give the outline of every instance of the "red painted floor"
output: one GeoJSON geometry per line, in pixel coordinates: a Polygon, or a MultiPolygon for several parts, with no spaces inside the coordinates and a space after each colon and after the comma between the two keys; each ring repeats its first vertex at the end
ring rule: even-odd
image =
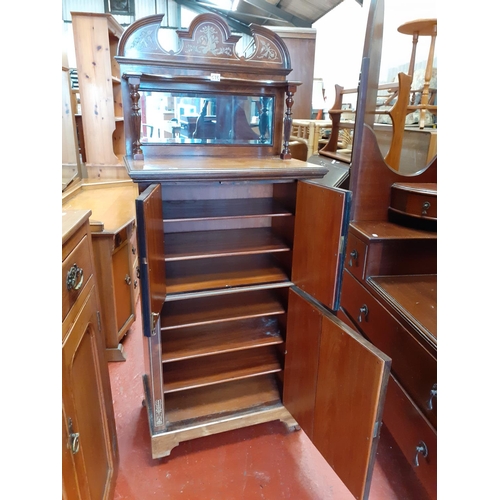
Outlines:
{"type": "MultiPolygon", "coordinates": [[[[109,363],[118,438],[120,461],[114,500],[184,499],[189,500],[277,500],[282,499],[305,500],[350,500],[354,498],[302,431],[288,432],[281,422],[272,422],[184,442],[172,450],[170,457],[152,460],[146,410],[142,405],[143,395],[142,377],[144,368],[141,322],[140,316],[124,339],[123,344],[127,358],[125,362],[109,363]]],[[[422,487],[392,441],[390,434],[382,429],[370,494],[371,500],[423,500],[427,498],[422,487]]]]}

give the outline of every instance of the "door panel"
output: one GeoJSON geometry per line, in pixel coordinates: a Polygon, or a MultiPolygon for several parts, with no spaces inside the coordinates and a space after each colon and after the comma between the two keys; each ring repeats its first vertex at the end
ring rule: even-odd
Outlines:
{"type": "Polygon", "coordinates": [[[356,498],[367,498],[372,474],[391,360],[356,332],[343,323],[321,304],[315,303],[300,290],[293,288],[290,292],[289,320],[287,326],[287,335],[284,388],[284,404],[301,426],[304,420],[307,429],[312,428],[312,441],[356,498]],[[309,374],[301,379],[299,373],[309,374]],[[308,348],[304,347],[309,342],[313,344],[308,348]]]}
{"type": "Polygon", "coordinates": [[[350,200],[353,193],[336,188],[331,188],[307,182],[298,181],[293,254],[292,281],[298,287],[332,310],[336,310],[339,306],[340,282],[344,258],[346,237],[348,226],[348,216],[350,200]]]}
{"type": "Polygon", "coordinates": [[[144,335],[150,337],[154,327],[151,321],[151,313],[160,314],[165,298],[165,278],[164,241],[161,189],[161,184],[152,184],[136,200],[136,209],[138,233],[139,264],[140,270],[142,292],[141,297],[144,335]]]}

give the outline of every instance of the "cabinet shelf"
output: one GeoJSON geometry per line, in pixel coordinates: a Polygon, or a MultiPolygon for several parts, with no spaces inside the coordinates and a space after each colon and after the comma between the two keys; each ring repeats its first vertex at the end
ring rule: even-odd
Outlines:
{"type": "Polygon", "coordinates": [[[171,393],[165,400],[165,418],[169,422],[168,430],[175,430],[191,425],[199,425],[218,421],[225,416],[235,417],[260,410],[282,405],[276,380],[274,375],[270,374],[219,384],[213,387],[207,387],[171,393]]]}
{"type": "Polygon", "coordinates": [[[206,325],[234,320],[238,320],[282,314],[286,311],[283,302],[277,294],[278,290],[260,290],[256,291],[236,293],[222,296],[212,296],[193,299],[168,302],[161,312],[161,331],[165,331],[181,327],[187,327],[199,325],[206,325]]]}
{"type": "Polygon", "coordinates": [[[265,283],[275,283],[289,280],[289,275],[271,255],[257,254],[215,259],[210,258],[184,261],[166,262],[166,293],[170,294],[222,288],[234,287],[265,283]]]}
{"type": "Polygon", "coordinates": [[[280,371],[282,368],[274,346],[266,346],[259,348],[236,352],[232,352],[214,355],[202,363],[196,358],[163,364],[163,376],[164,380],[163,391],[167,393],[211,385],[233,380],[237,380],[280,371]]]}
{"type": "Polygon", "coordinates": [[[212,325],[205,325],[194,327],[169,330],[162,340],[162,362],[170,362],[197,357],[261,347],[267,345],[283,343],[277,318],[261,317],[239,321],[235,321],[212,325]]]}
{"type": "Polygon", "coordinates": [[[273,233],[271,228],[255,228],[249,229],[202,231],[168,234],[165,238],[165,261],[170,261],[194,259],[202,257],[212,257],[289,251],[290,247],[280,238],[273,233]]]}
{"type": "Polygon", "coordinates": [[[235,218],[258,217],[266,216],[270,217],[281,216],[289,216],[293,214],[274,200],[270,198],[248,198],[250,199],[200,200],[164,201],[162,209],[165,222],[175,222],[235,218]]]}

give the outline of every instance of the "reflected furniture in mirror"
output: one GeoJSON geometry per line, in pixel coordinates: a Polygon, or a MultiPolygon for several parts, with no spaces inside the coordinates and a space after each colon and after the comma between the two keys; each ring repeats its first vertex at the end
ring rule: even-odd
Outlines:
{"type": "MultiPolygon", "coordinates": [[[[437,499],[437,154],[419,167],[409,171],[389,165],[381,150],[374,121],[377,105],[380,52],[380,41],[372,38],[363,59],[359,90],[358,94],[367,95],[366,102],[360,103],[358,98],[349,184],[352,199],[345,257],[340,307],[337,316],[361,333],[370,342],[392,358],[392,363],[384,411],[382,420],[428,493],[429,498],[437,499]]],[[[374,32],[379,32],[383,17],[383,2],[373,2],[375,25],[374,32]]]]}
{"type": "Polygon", "coordinates": [[[292,158],[289,149],[294,93],[299,83],[286,80],[292,68],[288,50],[279,36],[264,27],[252,25],[253,46],[242,55],[238,50],[239,36],[232,34],[223,18],[209,13],[197,16],[187,30],[177,30],[180,43],[174,51],[160,45],[157,34],[163,15],[148,16],[135,22],[121,35],[117,58],[121,72],[126,148],[125,167],[140,191],[136,203],[143,329],[146,349],[144,389],[153,458],[166,457],[179,442],[272,420],[282,420],[290,429],[301,427],[356,498],[368,498],[391,359],[334,315],[340,304],[340,285],[351,192],[318,183],[329,169],[292,158]],[[146,97],[162,95],[158,115],[163,129],[148,127],[150,110],[146,97]],[[181,125],[180,101],[171,97],[187,100],[183,130],[172,126],[173,118],[181,125]],[[242,122],[235,120],[240,107],[242,122]]]}

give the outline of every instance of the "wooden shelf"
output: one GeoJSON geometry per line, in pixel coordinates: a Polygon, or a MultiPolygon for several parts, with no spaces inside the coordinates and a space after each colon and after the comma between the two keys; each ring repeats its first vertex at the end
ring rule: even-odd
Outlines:
{"type": "Polygon", "coordinates": [[[289,251],[290,247],[280,238],[273,233],[271,228],[253,228],[249,229],[202,231],[168,234],[165,238],[165,261],[170,261],[194,259],[202,257],[214,257],[289,251]]]}
{"type": "Polygon", "coordinates": [[[170,262],[166,262],[166,293],[171,294],[232,287],[245,286],[264,283],[275,283],[289,280],[289,274],[269,255],[261,254],[214,259],[202,259],[170,262]]]}
{"type": "Polygon", "coordinates": [[[285,312],[284,304],[279,299],[275,290],[258,290],[260,291],[244,292],[220,296],[213,296],[193,299],[168,302],[161,315],[161,331],[182,327],[188,327],[198,325],[206,325],[228,321],[281,314],[285,312]]]}
{"type": "Polygon", "coordinates": [[[205,424],[211,422],[218,422],[225,416],[236,416],[277,405],[282,406],[280,395],[274,375],[270,374],[221,384],[214,387],[206,387],[172,393],[165,400],[165,413],[166,419],[169,423],[169,430],[196,424],[205,424]]]}
{"type": "Polygon", "coordinates": [[[163,365],[164,392],[167,393],[211,385],[233,380],[242,379],[280,371],[282,368],[274,346],[266,346],[264,347],[242,351],[217,354],[202,362],[197,358],[168,363],[163,365]]]}
{"type": "Polygon", "coordinates": [[[248,198],[250,199],[202,200],[163,201],[163,216],[165,221],[172,222],[221,219],[270,216],[289,216],[293,214],[270,198],[248,198]]]}
{"type": "Polygon", "coordinates": [[[239,321],[234,321],[212,325],[204,325],[188,328],[181,328],[168,331],[162,338],[162,362],[170,362],[197,357],[261,347],[267,345],[284,343],[280,333],[277,317],[260,317],[239,321]]]}

